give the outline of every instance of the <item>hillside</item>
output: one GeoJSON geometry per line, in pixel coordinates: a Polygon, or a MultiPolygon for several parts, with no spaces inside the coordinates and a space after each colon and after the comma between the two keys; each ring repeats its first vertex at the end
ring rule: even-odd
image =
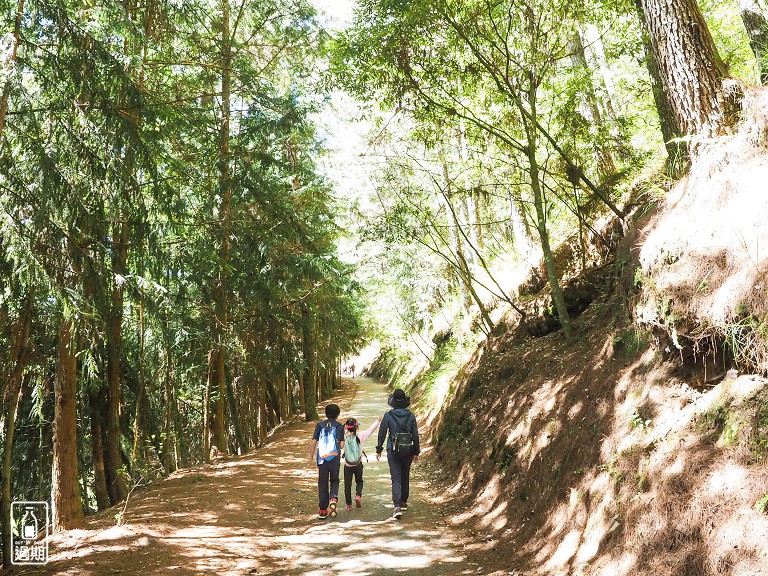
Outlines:
{"type": "MultiPolygon", "coordinates": [[[[757,124],[748,103],[741,132],[702,147],[688,177],[679,182],[658,207],[640,205],[619,248],[593,269],[611,271],[593,286],[593,299],[574,322],[575,337],[568,342],[559,330],[541,336],[520,327],[516,314],[507,313],[506,330],[485,340],[451,380],[447,403],[434,417],[432,433],[437,455],[453,481],[452,495],[466,499],[466,512],[457,522],[469,522],[482,538],[478,553],[501,574],[648,574],[661,575],[768,574],[768,516],[768,381],[765,376],[766,275],[768,256],[764,250],[768,204],[763,184],[768,176],[768,157],[764,152],[765,123],[757,124]]],[[[423,373],[413,391],[427,393],[423,373]]],[[[765,97],[756,91],[752,104],[765,97]]]]}

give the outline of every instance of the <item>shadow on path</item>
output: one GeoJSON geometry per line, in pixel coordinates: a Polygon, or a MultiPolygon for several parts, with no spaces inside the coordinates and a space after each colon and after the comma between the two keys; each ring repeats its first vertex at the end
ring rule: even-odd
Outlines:
{"type": "MultiPolygon", "coordinates": [[[[340,572],[357,575],[404,573],[431,575],[476,573],[463,562],[463,534],[448,524],[446,507],[433,498],[436,492],[420,462],[413,467],[410,507],[400,521],[390,519],[392,508],[388,467],[384,458],[380,463],[375,460],[376,431],[364,445],[370,461],[364,464],[365,484],[362,509],[346,512],[343,500],[343,479],[340,494],[343,502],[337,519],[317,520],[316,467],[309,462],[308,448],[314,423],[297,422],[277,431],[267,445],[251,453],[177,473],[131,497],[122,527],[114,524],[120,505],[89,518],[85,528],[67,532],[52,538],[50,564],[19,569],[14,574],[91,576],[133,574],[215,575],[292,574],[322,575],[340,572]]],[[[342,418],[353,416],[359,419],[364,430],[387,410],[385,386],[366,378],[357,378],[353,383],[346,379],[340,396],[331,400],[342,405],[342,418]],[[347,408],[354,383],[358,386],[351,407],[347,408]]]]}

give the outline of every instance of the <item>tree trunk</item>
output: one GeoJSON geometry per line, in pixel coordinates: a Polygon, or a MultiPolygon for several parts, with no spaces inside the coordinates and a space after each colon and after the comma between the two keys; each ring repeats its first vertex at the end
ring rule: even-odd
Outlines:
{"type": "MultiPolygon", "coordinates": [[[[284,422],[288,420],[290,412],[290,396],[288,388],[289,382],[286,369],[281,369],[278,373],[278,380],[280,384],[280,389],[279,412],[281,421],[284,422]]],[[[279,345],[281,349],[283,345],[282,340],[279,345]]]]}
{"type": "Polygon", "coordinates": [[[230,5],[229,0],[223,0],[222,5],[221,48],[221,95],[222,101],[218,164],[219,174],[219,188],[218,192],[220,199],[218,214],[219,230],[219,269],[214,292],[215,302],[215,312],[213,338],[215,353],[212,357],[216,367],[211,371],[215,378],[214,383],[217,392],[213,436],[213,442],[223,453],[227,454],[226,421],[226,372],[225,368],[226,338],[228,327],[228,302],[230,250],[230,240],[229,235],[232,194],[230,167],[231,68],[230,5]]]}
{"type": "Polygon", "coordinates": [[[456,261],[456,271],[463,297],[465,310],[469,311],[470,306],[474,302],[477,306],[484,325],[489,333],[493,330],[494,326],[489,314],[477,292],[473,283],[473,275],[463,250],[462,239],[464,232],[450,199],[451,187],[447,163],[442,162],[444,189],[439,191],[439,199],[443,205],[446,212],[446,216],[449,227],[452,247],[456,261]]]}
{"type": "Polygon", "coordinates": [[[763,85],[768,84],[768,12],[762,0],[739,0],[741,17],[749,37],[749,42],[753,52],[758,62],[760,73],[760,80],[763,85]]]}
{"type": "Polygon", "coordinates": [[[239,412],[237,407],[235,394],[231,383],[228,379],[226,382],[226,389],[228,404],[229,404],[230,420],[233,426],[235,435],[235,439],[241,454],[246,453],[249,448],[248,444],[243,435],[240,427],[239,412]]]}
{"type": "Polygon", "coordinates": [[[314,375],[314,364],[311,331],[311,318],[306,304],[302,304],[302,355],[304,364],[303,373],[304,408],[306,421],[313,421],[318,419],[317,404],[317,393],[314,375]]]}
{"type": "Polygon", "coordinates": [[[268,432],[267,414],[268,410],[266,388],[267,384],[262,376],[257,376],[258,396],[258,419],[259,427],[258,431],[259,439],[259,445],[261,445],[265,442],[268,432]]]}
{"type": "Polygon", "coordinates": [[[546,221],[545,199],[541,187],[537,154],[537,136],[536,123],[537,119],[536,96],[536,88],[532,87],[529,91],[529,112],[531,122],[524,122],[527,139],[528,168],[531,181],[531,187],[533,194],[537,228],[539,235],[553,301],[558,314],[560,323],[566,338],[571,338],[572,334],[570,319],[565,303],[564,297],[559,283],[559,279],[550,245],[546,221]]]}
{"type": "Polygon", "coordinates": [[[102,397],[101,391],[90,391],[88,395],[90,413],[91,435],[91,443],[93,464],[94,480],[94,493],[96,500],[98,510],[103,510],[111,506],[107,485],[105,472],[104,453],[104,424],[102,414],[104,410],[106,402],[102,397]]]}
{"type": "Polygon", "coordinates": [[[724,99],[722,81],[728,74],[718,54],[707,25],[695,0],[637,0],[649,33],[651,46],[658,65],[663,88],[668,98],[676,123],[684,135],[699,135],[707,137],[721,132],[729,110],[724,99]]]}
{"type": "Polygon", "coordinates": [[[82,522],[83,512],[78,481],[78,452],[76,406],[77,380],[77,361],[73,320],[63,319],[60,324],[57,339],[57,357],[54,382],[55,400],[53,431],[52,511],[52,515],[54,531],[58,532],[76,527],[82,522]]]}
{"type": "Polygon", "coordinates": [[[450,203],[451,188],[452,188],[447,164],[444,160],[442,163],[442,171],[444,190],[438,190],[438,200],[443,206],[446,213],[450,242],[449,248],[453,253],[457,264],[455,268],[456,280],[462,295],[462,303],[465,313],[469,311],[472,301],[466,276],[461,267],[461,263],[466,261],[463,255],[463,251],[460,234],[458,230],[459,223],[455,217],[455,213],[450,203]]]}
{"type": "Polygon", "coordinates": [[[3,385],[6,402],[4,406],[5,412],[3,435],[4,439],[2,470],[0,477],[2,481],[0,504],[3,564],[3,568],[10,568],[12,560],[10,512],[11,512],[11,471],[13,444],[16,416],[20,400],[23,377],[29,358],[29,337],[30,333],[34,299],[32,290],[27,296],[26,303],[15,323],[12,348],[9,357],[11,361],[7,371],[3,376],[3,385]]]}
{"type": "Polygon", "coordinates": [[[484,237],[482,213],[483,198],[480,192],[480,185],[478,185],[471,195],[471,206],[472,218],[475,231],[475,236],[477,243],[478,250],[483,250],[485,241],[484,237]]]}
{"type": "Polygon", "coordinates": [[[583,29],[583,36],[586,41],[585,54],[589,54],[588,60],[592,62],[591,69],[597,69],[600,76],[600,82],[595,82],[593,85],[598,88],[601,93],[598,100],[604,113],[603,115],[609,119],[612,124],[617,125],[618,119],[613,102],[616,100],[616,91],[611,72],[608,66],[601,34],[597,28],[591,24],[587,24],[583,29]]]}
{"type": "Polygon", "coordinates": [[[214,378],[212,372],[214,368],[212,357],[217,353],[213,349],[209,351],[207,380],[206,380],[203,403],[203,428],[202,432],[203,436],[202,441],[203,452],[202,459],[205,462],[210,462],[211,443],[211,435],[212,429],[210,404],[211,400],[211,390],[214,385],[214,378]]]}
{"type": "Polygon", "coordinates": [[[145,403],[145,399],[146,391],[144,369],[145,335],[144,294],[143,287],[140,291],[141,295],[141,301],[139,304],[139,358],[138,377],[133,432],[134,436],[131,456],[131,460],[134,464],[143,462],[145,453],[143,439],[142,410],[145,403]]]}
{"type": "Polygon", "coordinates": [[[119,417],[121,396],[122,370],[121,358],[123,309],[124,304],[123,283],[117,280],[126,276],[126,267],[128,248],[128,223],[124,221],[115,224],[113,230],[113,268],[116,280],[113,287],[111,312],[108,321],[107,345],[108,349],[108,388],[107,407],[105,421],[106,434],[105,459],[105,471],[110,502],[115,504],[127,496],[127,487],[122,470],[123,463],[120,452],[120,426],[119,417]]]}
{"type": "Polygon", "coordinates": [[[643,17],[643,9],[640,0],[634,0],[641,23],[645,62],[648,72],[655,105],[659,119],[662,135],[670,162],[674,165],[678,158],[687,156],[687,145],[683,142],[677,141],[683,134],[675,116],[668,96],[664,89],[661,77],[661,73],[651,41],[647,26],[643,17]]]}
{"type": "Polygon", "coordinates": [[[616,167],[611,150],[606,143],[607,137],[605,133],[605,126],[600,103],[594,87],[594,80],[592,72],[586,58],[583,42],[579,30],[574,30],[571,35],[569,48],[571,53],[572,66],[577,72],[585,75],[583,94],[584,98],[583,115],[596,131],[598,135],[595,154],[595,160],[601,180],[605,181],[616,173],[616,167]]]}
{"type": "Polygon", "coordinates": [[[304,370],[299,370],[301,371],[297,371],[296,377],[298,386],[298,398],[300,409],[304,409],[306,400],[305,399],[304,374],[304,370]]]}
{"type": "Polygon", "coordinates": [[[165,341],[166,345],[165,356],[164,390],[165,412],[163,432],[163,462],[164,472],[166,476],[172,471],[172,466],[171,459],[173,442],[172,431],[172,414],[177,411],[173,405],[174,401],[172,375],[172,340],[170,336],[170,331],[168,318],[166,314],[165,329],[165,341]]]}

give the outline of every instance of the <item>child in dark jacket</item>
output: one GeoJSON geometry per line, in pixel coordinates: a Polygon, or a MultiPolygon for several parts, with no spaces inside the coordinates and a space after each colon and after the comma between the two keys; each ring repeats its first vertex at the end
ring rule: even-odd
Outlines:
{"type": "Polygon", "coordinates": [[[394,507],[393,518],[401,518],[403,510],[407,510],[407,503],[409,495],[409,485],[410,469],[413,462],[418,461],[420,450],[418,430],[415,415],[407,408],[410,404],[410,398],[400,389],[396,389],[387,402],[393,409],[385,413],[380,426],[376,450],[379,461],[386,441],[387,455],[392,485],[392,498],[394,507]],[[395,438],[400,431],[410,433],[413,446],[409,455],[405,456],[398,455],[395,451],[395,438]]]}

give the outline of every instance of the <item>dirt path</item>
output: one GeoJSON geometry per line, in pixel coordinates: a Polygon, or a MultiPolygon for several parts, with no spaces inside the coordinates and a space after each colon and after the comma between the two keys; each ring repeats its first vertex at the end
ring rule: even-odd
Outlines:
{"type": "MultiPolygon", "coordinates": [[[[205,574],[238,575],[263,574],[286,575],[299,574],[316,575],[338,573],[361,575],[404,573],[431,575],[477,573],[466,561],[461,549],[466,534],[450,525],[450,506],[440,502],[428,467],[421,463],[414,465],[409,509],[400,521],[391,520],[392,505],[387,462],[375,460],[375,435],[364,444],[371,461],[365,465],[364,509],[347,512],[343,504],[343,480],[340,490],[342,505],[337,519],[317,520],[316,467],[308,462],[308,443],[315,423],[296,422],[276,432],[266,446],[247,455],[180,472],[130,498],[123,526],[115,526],[115,508],[90,517],[85,529],[71,531],[53,538],[49,565],[16,572],[22,574],[87,576],[133,574],[205,574]]],[[[332,399],[342,406],[342,418],[353,416],[360,420],[364,428],[388,409],[384,385],[365,378],[357,378],[357,392],[348,380],[339,397],[332,399]]]]}

